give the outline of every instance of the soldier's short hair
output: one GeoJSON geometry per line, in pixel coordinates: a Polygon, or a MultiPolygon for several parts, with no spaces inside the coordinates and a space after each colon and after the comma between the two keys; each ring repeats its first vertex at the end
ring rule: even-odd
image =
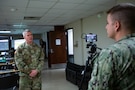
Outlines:
{"type": "Polygon", "coordinates": [[[107,14],[111,14],[111,15],[113,19],[113,20],[117,20],[122,23],[124,27],[128,30],[130,30],[134,31],[135,29],[135,5],[130,3],[123,3],[119,4],[113,7],[107,11],[107,14]]]}
{"type": "Polygon", "coordinates": [[[28,29],[25,29],[22,34],[23,36],[24,37],[27,32],[32,32],[28,29]]]}

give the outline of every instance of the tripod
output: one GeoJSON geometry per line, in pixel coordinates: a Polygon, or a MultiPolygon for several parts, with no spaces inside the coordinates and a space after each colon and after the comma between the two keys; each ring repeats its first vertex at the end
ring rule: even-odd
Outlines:
{"type": "MultiPolygon", "coordinates": [[[[87,53],[89,53],[88,60],[87,59],[85,67],[83,73],[83,74],[79,88],[79,90],[83,90],[83,86],[82,88],[84,80],[86,75],[86,70],[87,72],[88,66],[92,65],[91,66],[92,69],[93,60],[92,62],[93,58],[97,55],[96,49],[97,51],[97,48],[101,50],[100,48],[96,47],[96,44],[93,44],[91,41],[88,45],[87,43],[87,47],[88,49],[90,45],[91,47],[91,48],[89,52],[87,53]]],[[[90,74],[89,77],[90,79],[90,74]]]]}

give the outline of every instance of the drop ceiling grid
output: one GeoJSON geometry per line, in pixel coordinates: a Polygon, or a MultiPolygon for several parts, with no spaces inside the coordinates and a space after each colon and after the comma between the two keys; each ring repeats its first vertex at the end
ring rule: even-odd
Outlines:
{"type": "MultiPolygon", "coordinates": [[[[44,30],[47,25],[53,26],[54,25],[61,25],[69,23],[78,19],[86,17],[91,15],[91,14],[99,12],[103,10],[104,8],[104,10],[110,6],[115,4],[116,2],[116,0],[1,0],[0,3],[0,29],[5,29],[10,28],[8,29],[12,28],[7,25],[9,25],[11,26],[15,24],[27,24],[29,29],[31,26],[28,25],[34,25],[42,30],[42,28],[44,28],[44,30]],[[41,17],[41,19],[39,20],[24,20],[22,19],[26,16],[32,16],[41,17]],[[14,12],[11,12],[10,8],[14,8],[18,9],[14,12]]],[[[32,29],[34,29],[33,27],[32,29]]]]}

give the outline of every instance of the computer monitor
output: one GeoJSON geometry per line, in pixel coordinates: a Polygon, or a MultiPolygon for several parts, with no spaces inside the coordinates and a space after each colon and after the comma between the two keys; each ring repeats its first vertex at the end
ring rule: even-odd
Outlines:
{"type": "Polygon", "coordinates": [[[0,40],[0,51],[4,51],[9,50],[9,40],[7,39],[2,39],[4,40],[0,40]]]}

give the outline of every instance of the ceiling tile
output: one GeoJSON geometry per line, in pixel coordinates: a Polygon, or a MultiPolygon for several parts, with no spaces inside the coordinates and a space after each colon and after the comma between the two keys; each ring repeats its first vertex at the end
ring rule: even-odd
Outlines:
{"type": "Polygon", "coordinates": [[[52,27],[55,25],[64,25],[76,20],[87,17],[96,13],[101,12],[106,10],[115,4],[116,4],[116,0],[0,0],[0,29],[9,29],[15,31],[17,34],[22,32],[26,27],[24,27],[21,29],[19,29],[12,27],[14,24],[22,24],[27,25],[27,28],[37,31],[36,29],[38,29],[42,31],[51,29],[52,30],[52,27]],[[25,16],[29,16],[33,17],[35,16],[42,17],[38,20],[23,20],[25,16]],[[11,9],[16,9],[16,11],[11,11],[11,9]],[[47,26],[50,26],[51,28],[47,28],[47,26]]]}
{"type": "Polygon", "coordinates": [[[27,4],[29,0],[0,0],[0,7],[26,7],[27,4]]]}
{"type": "Polygon", "coordinates": [[[69,3],[58,3],[52,8],[59,9],[71,9],[71,10],[77,6],[79,4],[69,3]]]}
{"type": "Polygon", "coordinates": [[[43,1],[30,1],[30,4],[29,2],[28,7],[35,8],[33,7],[40,8],[50,8],[56,3],[54,2],[49,2],[45,1],[47,2],[43,1]]]}

